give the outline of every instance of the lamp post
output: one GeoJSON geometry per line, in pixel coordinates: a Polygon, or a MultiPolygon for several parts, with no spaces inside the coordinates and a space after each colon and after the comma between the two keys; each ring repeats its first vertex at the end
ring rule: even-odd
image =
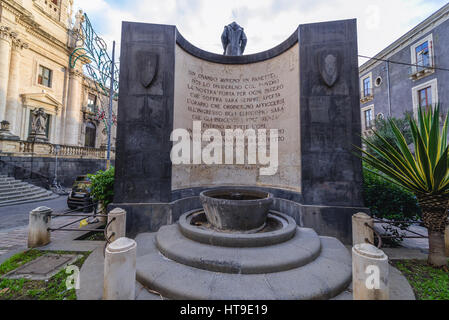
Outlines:
{"type": "Polygon", "coordinates": [[[58,154],[61,148],[60,145],[55,145],[55,175],[54,179],[53,184],[55,187],[58,187],[57,171],[58,169],[58,154]]]}
{"type": "Polygon", "coordinates": [[[115,41],[113,41],[112,54],[111,68],[110,87],[109,102],[108,123],[108,133],[107,154],[107,160],[106,169],[109,170],[110,166],[111,145],[112,125],[112,110],[113,106],[114,90],[114,83],[115,61],[115,41]]]}

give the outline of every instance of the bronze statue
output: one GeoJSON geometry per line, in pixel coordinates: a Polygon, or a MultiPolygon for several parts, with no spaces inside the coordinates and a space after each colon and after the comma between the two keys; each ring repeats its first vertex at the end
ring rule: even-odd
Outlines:
{"type": "Polygon", "coordinates": [[[233,22],[225,27],[221,38],[224,50],[224,55],[233,56],[239,56],[243,55],[247,42],[247,38],[245,34],[244,29],[235,22],[233,22]]]}

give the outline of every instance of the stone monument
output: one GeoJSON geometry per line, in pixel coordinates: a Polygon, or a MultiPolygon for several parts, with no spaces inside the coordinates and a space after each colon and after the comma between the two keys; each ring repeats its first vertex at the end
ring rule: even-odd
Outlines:
{"type": "MultiPolygon", "coordinates": [[[[362,200],[362,167],[360,159],[353,155],[354,146],[360,146],[361,121],[360,117],[356,19],[302,25],[284,42],[269,51],[248,55],[220,55],[201,50],[184,39],[175,26],[124,22],[122,28],[119,110],[118,114],[115,198],[111,208],[120,207],[127,211],[127,237],[134,237],[140,233],[159,231],[162,226],[176,223],[185,213],[202,208],[199,194],[211,188],[232,187],[262,191],[274,195],[270,210],[289,216],[300,228],[311,228],[320,236],[334,237],[346,244],[352,244],[351,216],[359,212],[367,212],[362,200]],[[189,135],[209,129],[224,136],[226,130],[249,129],[278,129],[278,165],[273,175],[261,175],[265,165],[236,161],[218,165],[190,159],[172,164],[171,153],[175,145],[170,136],[175,129],[185,129],[189,135]]],[[[240,40],[240,54],[245,49],[240,40]]],[[[203,142],[191,144],[201,147],[203,142]]]]}

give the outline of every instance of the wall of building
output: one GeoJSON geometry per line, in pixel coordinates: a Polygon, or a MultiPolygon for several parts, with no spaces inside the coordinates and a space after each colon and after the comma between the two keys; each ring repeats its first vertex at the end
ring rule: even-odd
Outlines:
{"type": "MultiPolygon", "coordinates": [[[[0,156],[0,174],[5,174],[16,179],[33,182],[33,184],[48,188],[48,184],[53,182],[55,176],[56,158],[40,157],[16,157],[0,156]]],[[[95,174],[98,170],[105,170],[106,164],[106,160],[92,159],[66,159],[58,159],[58,164],[57,177],[60,184],[65,187],[70,188],[78,175],[95,174]]],[[[111,162],[114,166],[114,161],[111,162]]]]}
{"type": "MultiPolygon", "coordinates": [[[[419,79],[411,79],[411,70],[412,66],[393,63],[389,63],[391,111],[389,106],[388,93],[387,68],[387,62],[380,61],[367,68],[362,66],[360,70],[360,79],[364,78],[367,74],[372,73],[373,100],[361,103],[362,113],[362,123],[364,118],[363,109],[374,105],[374,113],[376,117],[381,113],[386,117],[390,116],[399,118],[403,117],[405,112],[413,112],[414,104],[414,94],[417,99],[417,93],[412,91],[415,87],[421,86],[428,82],[436,79],[438,95],[436,100],[434,96],[432,103],[439,102],[442,109],[445,113],[449,111],[449,91],[446,89],[449,85],[449,71],[441,70],[437,70],[419,79]],[[382,78],[382,82],[380,86],[375,85],[376,78],[380,76],[382,78]]],[[[449,52],[449,27],[448,12],[429,26],[420,30],[397,49],[389,54],[384,58],[389,60],[403,63],[412,64],[412,54],[411,47],[423,40],[430,35],[432,35],[432,45],[435,67],[449,69],[449,63],[447,59],[449,52]]],[[[362,85],[360,90],[364,91],[362,85]]]]}

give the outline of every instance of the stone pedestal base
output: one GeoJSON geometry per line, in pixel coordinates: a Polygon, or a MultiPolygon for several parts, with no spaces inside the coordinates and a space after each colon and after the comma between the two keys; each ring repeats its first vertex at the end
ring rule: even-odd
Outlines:
{"type": "Polygon", "coordinates": [[[389,267],[388,258],[383,251],[369,244],[356,244],[353,248],[352,253],[353,275],[353,296],[354,300],[389,300],[389,267]]]}
{"type": "Polygon", "coordinates": [[[120,238],[112,243],[108,246],[105,253],[104,272],[104,279],[103,300],[135,300],[136,270],[136,243],[134,240],[126,238],[120,238]]]}
{"type": "Polygon", "coordinates": [[[51,234],[48,230],[51,225],[51,217],[52,209],[45,207],[39,207],[30,212],[29,219],[28,242],[28,248],[35,248],[44,246],[50,243],[51,239],[51,234]]]}

